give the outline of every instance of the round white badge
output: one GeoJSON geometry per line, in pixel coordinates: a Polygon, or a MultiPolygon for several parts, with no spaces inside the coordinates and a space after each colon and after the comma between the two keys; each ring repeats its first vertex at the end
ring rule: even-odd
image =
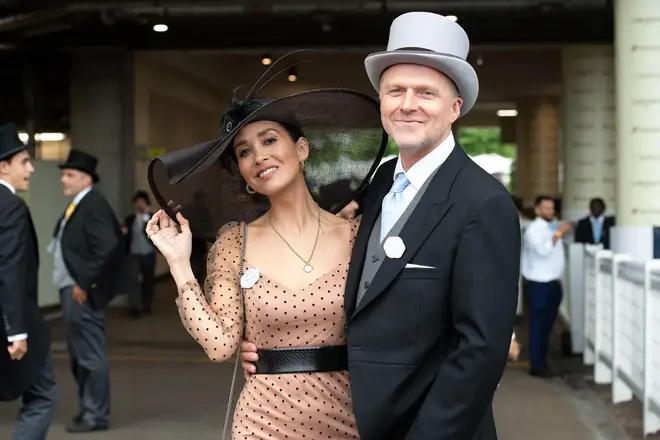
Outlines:
{"type": "Polygon", "coordinates": [[[256,283],[259,279],[260,275],[258,268],[250,268],[245,271],[240,280],[240,284],[242,288],[252,288],[256,283]]]}
{"type": "Polygon", "coordinates": [[[394,259],[397,259],[401,257],[405,251],[405,245],[402,239],[397,236],[387,238],[383,245],[383,248],[387,257],[394,259]]]}

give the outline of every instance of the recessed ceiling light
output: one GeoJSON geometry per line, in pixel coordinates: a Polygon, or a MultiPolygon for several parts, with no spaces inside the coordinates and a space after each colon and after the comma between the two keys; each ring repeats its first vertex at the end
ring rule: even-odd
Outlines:
{"type": "Polygon", "coordinates": [[[497,116],[500,117],[513,117],[517,116],[518,113],[516,109],[503,109],[497,111],[497,116]]]}
{"type": "Polygon", "coordinates": [[[153,30],[156,32],[165,32],[168,30],[168,26],[165,24],[157,24],[153,26],[153,30]]]}

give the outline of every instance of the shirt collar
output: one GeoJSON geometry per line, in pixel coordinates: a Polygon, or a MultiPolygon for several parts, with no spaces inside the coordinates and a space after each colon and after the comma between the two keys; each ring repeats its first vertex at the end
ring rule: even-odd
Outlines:
{"type": "Polygon", "coordinates": [[[5,186],[6,187],[14,194],[16,194],[16,190],[14,186],[4,180],[0,179],[0,184],[5,186]]]}
{"type": "Polygon", "coordinates": [[[430,175],[441,165],[445,162],[455,147],[455,140],[451,131],[446,139],[437,147],[435,148],[411,167],[407,172],[403,170],[400,153],[395,167],[393,179],[400,173],[404,173],[412,185],[418,190],[422,187],[430,175]]]}
{"type": "Polygon", "coordinates": [[[83,190],[74,197],[73,202],[76,205],[78,205],[83,198],[91,191],[92,187],[90,186],[83,190]]]}
{"type": "Polygon", "coordinates": [[[604,219],[604,215],[598,216],[600,217],[594,217],[593,215],[589,215],[590,219],[593,222],[602,222],[604,219]]]}

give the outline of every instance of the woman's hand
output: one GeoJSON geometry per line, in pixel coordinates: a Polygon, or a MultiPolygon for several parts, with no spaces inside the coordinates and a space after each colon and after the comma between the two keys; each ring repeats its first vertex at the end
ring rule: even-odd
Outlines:
{"type": "Polygon", "coordinates": [[[179,263],[185,262],[189,263],[192,249],[192,235],[188,222],[181,213],[175,214],[181,228],[161,209],[155,213],[151,219],[147,222],[146,231],[147,235],[166,259],[170,267],[179,263]]]}

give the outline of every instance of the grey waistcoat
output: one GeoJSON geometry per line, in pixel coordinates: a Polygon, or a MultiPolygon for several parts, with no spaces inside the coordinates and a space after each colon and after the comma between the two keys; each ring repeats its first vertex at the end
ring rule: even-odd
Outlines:
{"type": "Polygon", "coordinates": [[[136,215],[132,226],[132,230],[130,248],[131,253],[140,255],[144,255],[149,254],[155,251],[144,232],[144,227],[147,225],[136,215]]]}
{"type": "Polygon", "coordinates": [[[54,264],[53,281],[56,286],[61,289],[74,286],[76,284],[67,269],[63,257],[61,245],[61,240],[66,224],[66,220],[64,217],[60,224],[59,230],[51,245],[53,249],[54,264]]]}
{"type": "MultiPolygon", "coordinates": [[[[360,305],[359,304],[385,258],[388,258],[379,239],[380,238],[382,210],[371,232],[360,282],[358,288],[357,300],[356,305],[360,305]]],[[[426,180],[406,209],[385,237],[383,243],[388,237],[398,235],[411,215],[413,211],[426,191],[430,183],[440,167],[438,167],[426,180]]]]}

